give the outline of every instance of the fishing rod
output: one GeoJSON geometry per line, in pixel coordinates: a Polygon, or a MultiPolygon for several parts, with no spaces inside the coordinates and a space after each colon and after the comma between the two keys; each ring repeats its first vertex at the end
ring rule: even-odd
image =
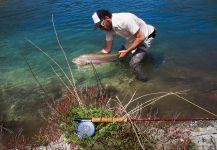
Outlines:
{"type": "Polygon", "coordinates": [[[128,121],[137,122],[156,122],[160,121],[165,122],[169,122],[186,121],[203,121],[208,120],[206,121],[211,120],[217,120],[217,118],[132,118],[130,119],[122,117],[114,118],[106,118],[103,117],[99,118],[76,118],[75,121],[90,121],[95,123],[99,123],[108,122],[106,123],[113,122],[130,122],[128,121]]]}
{"type": "Polygon", "coordinates": [[[170,122],[187,121],[208,121],[217,120],[217,118],[126,118],[122,117],[114,118],[107,118],[103,117],[99,118],[94,118],[95,117],[91,118],[77,118],[74,120],[79,122],[76,131],[78,136],[82,138],[88,137],[92,137],[95,133],[96,132],[96,128],[94,123],[119,123],[136,122],[170,122]]]}

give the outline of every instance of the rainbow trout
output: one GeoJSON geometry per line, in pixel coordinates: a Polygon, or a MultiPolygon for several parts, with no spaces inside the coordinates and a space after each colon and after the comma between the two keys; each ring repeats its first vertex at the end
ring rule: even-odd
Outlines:
{"type": "Polygon", "coordinates": [[[89,54],[84,54],[77,57],[72,60],[72,62],[76,64],[77,65],[81,66],[82,65],[86,65],[91,63],[96,64],[108,62],[110,62],[118,59],[119,54],[117,53],[111,53],[107,54],[99,53],[93,53],[89,54]]]}

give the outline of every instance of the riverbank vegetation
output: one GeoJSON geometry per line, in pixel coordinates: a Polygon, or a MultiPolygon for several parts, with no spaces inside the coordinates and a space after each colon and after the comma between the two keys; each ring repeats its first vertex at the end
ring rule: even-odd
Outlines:
{"type": "Polygon", "coordinates": [[[64,136],[64,142],[69,144],[72,150],[73,148],[81,149],[107,149],[107,147],[114,149],[150,149],[173,148],[178,148],[182,149],[194,147],[189,138],[190,131],[187,124],[177,124],[174,122],[170,123],[160,122],[137,122],[129,121],[133,118],[139,118],[143,117],[148,118],[155,118],[157,113],[145,107],[149,106],[158,99],[175,94],[182,94],[182,92],[167,94],[169,93],[152,93],[137,97],[131,96],[127,102],[123,103],[116,94],[117,91],[113,88],[104,89],[104,88],[96,86],[90,86],[92,87],[80,88],[76,88],[76,91],[67,91],[64,97],[59,101],[49,105],[50,113],[48,116],[41,114],[47,125],[42,127],[33,139],[31,143],[20,134],[15,136],[15,138],[7,143],[8,148],[16,148],[21,149],[26,147],[38,149],[42,146],[45,148],[52,149],[53,143],[57,142],[62,135],[64,136]],[[79,122],[75,118],[91,118],[93,117],[123,117],[128,118],[129,122],[119,123],[115,122],[105,123],[99,123],[95,124],[96,128],[95,136],[84,139],[79,137],[76,131],[79,122]],[[134,107],[129,107],[142,97],[147,97],[147,99],[144,103],[138,104],[134,107]],[[150,95],[153,97],[150,99],[150,95]]]}

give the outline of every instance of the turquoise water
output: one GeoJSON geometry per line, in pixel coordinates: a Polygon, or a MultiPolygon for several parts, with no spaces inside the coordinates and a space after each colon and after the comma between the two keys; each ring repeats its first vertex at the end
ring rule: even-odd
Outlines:
{"type": "MultiPolygon", "coordinates": [[[[52,62],[26,40],[30,40],[42,49],[58,62],[67,72],[68,68],[54,34],[52,23],[52,13],[54,16],[54,20],[60,41],[66,53],[69,60],[81,54],[98,51],[103,47],[104,41],[104,33],[98,30],[96,31],[92,30],[92,22],[91,15],[97,9],[104,8],[109,9],[114,12],[128,11],[134,13],[157,28],[158,35],[150,51],[152,59],[147,61],[144,65],[151,79],[145,83],[135,80],[129,68],[126,64],[119,64],[111,63],[95,66],[102,81],[105,86],[114,86],[122,93],[129,93],[131,96],[137,89],[137,95],[141,95],[153,92],[189,90],[185,97],[217,114],[217,48],[216,44],[217,36],[217,2],[214,0],[196,0],[186,1],[176,0],[170,1],[164,0],[158,1],[148,0],[144,1],[138,0],[131,1],[127,0],[112,1],[96,1],[86,0],[80,1],[76,0],[72,1],[62,0],[44,0],[40,1],[32,0],[15,0],[11,1],[5,0],[0,0],[0,60],[1,64],[0,69],[0,116],[3,121],[17,120],[25,122],[24,132],[32,132],[32,127],[36,127],[40,126],[40,116],[38,112],[46,108],[43,96],[40,96],[40,89],[35,81],[23,56],[27,59],[32,69],[40,83],[48,89],[48,91],[54,95],[56,99],[61,98],[63,93],[61,83],[53,71],[50,66],[52,62]]],[[[198,117],[211,116],[198,109],[174,97],[169,97],[153,105],[154,109],[158,110],[159,116],[170,117],[174,114],[179,113],[181,117],[198,117]]],[[[91,68],[85,67],[79,70],[72,64],[72,70],[78,85],[89,85],[95,83],[95,78],[91,68]]],[[[122,40],[118,38],[114,44],[113,50],[118,49],[121,44],[122,40]]]]}

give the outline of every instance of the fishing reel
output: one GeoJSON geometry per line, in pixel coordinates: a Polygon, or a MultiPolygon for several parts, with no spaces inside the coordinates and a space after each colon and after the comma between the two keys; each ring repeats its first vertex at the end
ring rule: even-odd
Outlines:
{"type": "Polygon", "coordinates": [[[93,123],[103,123],[120,122],[127,122],[127,119],[125,118],[78,118],[74,120],[77,121],[78,121],[78,125],[76,131],[77,135],[81,138],[83,139],[94,136],[96,131],[96,124],[93,123]]]}
{"type": "Polygon", "coordinates": [[[94,123],[90,120],[80,120],[77,127],[76,132],[79,137],[83,139],[94,136],[96,131],[96,127],[94,123]]]}

